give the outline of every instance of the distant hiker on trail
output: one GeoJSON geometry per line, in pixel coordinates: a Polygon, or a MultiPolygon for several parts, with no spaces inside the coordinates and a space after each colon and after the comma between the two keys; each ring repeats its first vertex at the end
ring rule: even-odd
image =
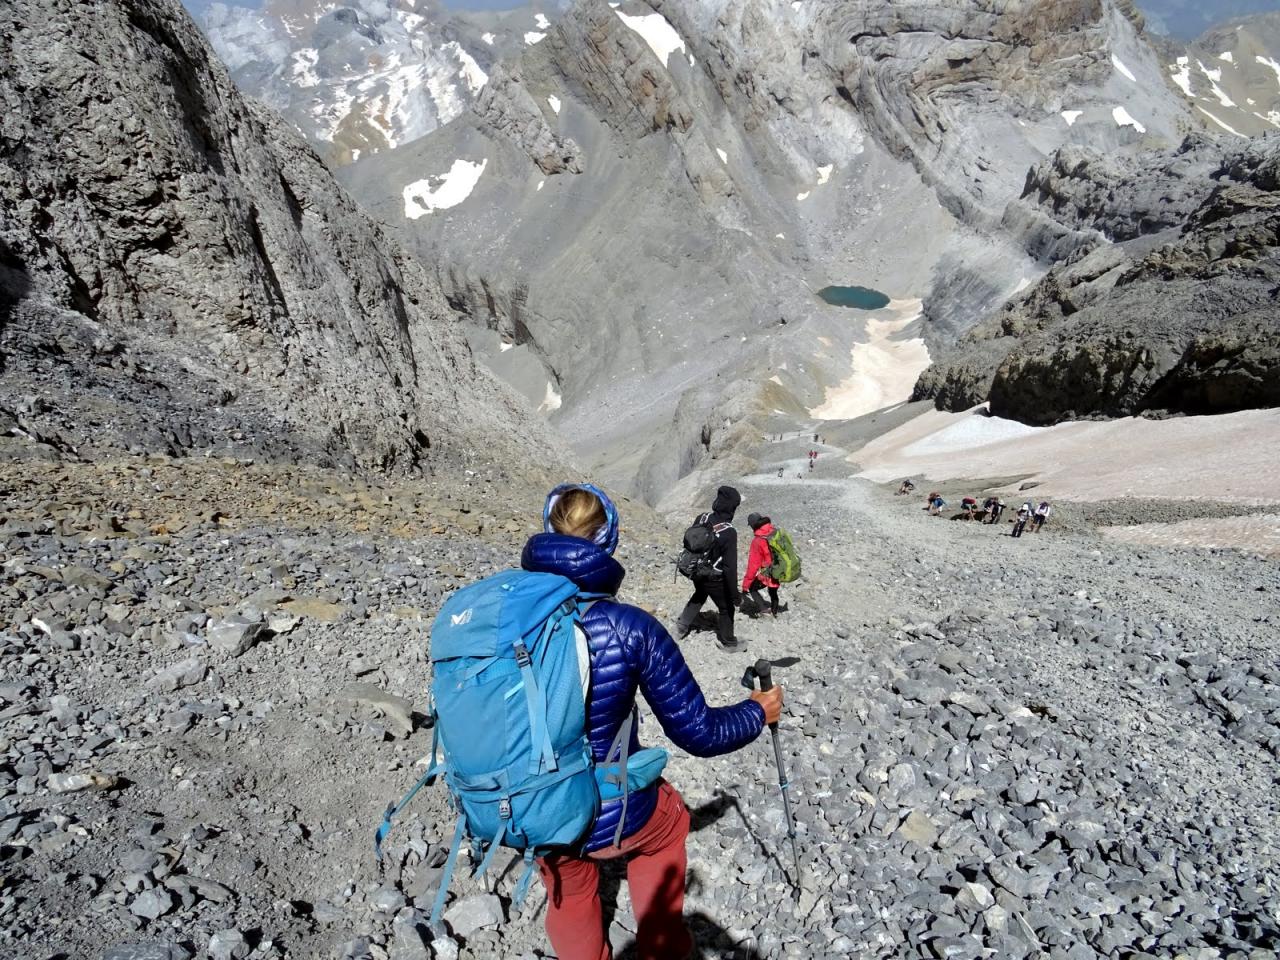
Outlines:
{"type": "Polygon", "coordinates": [[[779,582],[770,575],[774,558],[768,540],[774,529],[771,518],[754,513],[748,516],[748,524],[753,531],[746,569],[742,583],[742,593],[749,593],[754,605],[754,612],[758,614],[765,611],[765,605],[760,589],[767,588],[769,599],[768,611],[775,619],[779,612],[779,582]]]}
{"type": "Polygon", "coordinates": [[[962,499],[962,507],[964,519],[971,521],[975,518],[976,514],[977,504],[976,498],[967,496],[962,499]]]}
{"type": "Polygon", "coordinates": [[[815,433],[813,436],[813,442],[818,444],[819,440],[819,435],[815,433]]]}
{"type": "Polygon", "coordinates": [[[1032,507],[1029,501],[1023,503],[1017,512],[1013,530],[1011,535],[1016,538],[1020,538],[1028,521],[1031,517],[1033,513],[1032,507]]]}
{"type": "Polygon", "coordinates": [[[1051,513],[1052,508],[1048,501],[1042,501],[1037,507],[1033,515],[1031,522],[1031,531],[1038,534],[1045,523],[1046,523],[1051,513]]]}
{"type": "Polygon", "coordinates": [[[783,478],[784,474],[784,468],[780,467],[778,470],[777,475],[778,478],[783,478]]]}
{"type": "Polygon", "coordinates": [[[929,512],[931,516],[940,516],[943,508],[946,506],[946,501],[937,493],[932,493],[929,503],[929,512]]]}
{"type": "MultiPolygon", "coordinates": [[[[572,580],[584,594],[604,595],[582,614],[578,650],[591,754],[597,766],[608,764],[626,736],[631,758],[656,757],[657,762],[633,763],[625,799],[605,801],[580,845],[537,859],[547,894],[546,931],[559,960],[607,960],[612,955],[604,928],[599,890],[599,861],[624,858],[636,922],[636,956],[642,960],[688,957],[695,946],[683,919],[689,813],[678,791],[660,775],[666,752],[642,752],[633,723],[636,693],[642,693],[666,735],[680,748],[698,757],[719,757],[754,742],[767,724],[778,721],[783,700],[780,686],[725,707],[709,708],[675,641],[652,615],[615,599],[625,571],[613,556],[618,540],[618,518],[612,503],[597,489],[571,486],[554,489],[544,510],[546,532],[529,539],[521,563],[529,571],[559,574],[572,580]],[[647,769],[651,776],[646,784],[633,782],[647,769]]],[[[723,487],[712,515],[728,523],[739,500],[737,492],[723,487]]],[[[736,548],[736,537],[728,537],[724,548],[736,548]]]]}
{"type": "Polygon", "coordinates": [[[693,624],[706,600],[710,598],[717,608],[717,635],[719,648],[732,653],[746,647],[736,642],[734,634],[734,608],[740,605],[742,599],[738,589],[737,533],[732,524],[734,514],[742,498],[734,487],[722,486],[718,491],[710,512],[697,517],[685,537],[685,551],[678,562],[682,573],[693,581],[695,590],[677,620],[677,637],[683,639],[691,632],[693,624]],[[705,536],[705,542],[691,543],[700,532],[705,536]]]}
{"type": "Polygon", "coordinates": [[[999,523],[1006,505],[1002,498],[993,498],[994,502],[989,512],[987,522],[991,524],[999,523]]]}
{"type": "Polygon", "coordinates": [[[915,485],[910,479],[904,479],[902,482],[895,495],[908,495],[915,490],[915,485]]]}

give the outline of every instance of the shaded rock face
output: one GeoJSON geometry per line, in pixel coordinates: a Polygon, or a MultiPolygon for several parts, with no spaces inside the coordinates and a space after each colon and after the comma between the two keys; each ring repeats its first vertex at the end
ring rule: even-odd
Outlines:
{"type": "Polygon", "coordinates": [[[263,107],[243,99],[177,2],[141,0],[87,6],[55,0],[17,0],[0,11],[0,301],[3,316],[0,404],[21,415],[21,429],[82,453],[99,450],[225,451],[382,469],[404,468],[515,435],[544,447],[546,436],[527,430],[511,396],[474,365],[434,285],[355,207],[296,133],[263,107]]]}
{"type": "MultiPolygon", "coordinates": [[[[1203,414],[1280,405],[1280,323],[1276,322],[1280,280],[1280,138],[1268,138],[1219,159],[1211,175],[1168,181],[1168,171],[1203,149],[1188,146],[1179,158],[1155,158],[1145,173],[1136,168],[1128,186],[1131,197],[1173,196],[1172,207],[1199,200],[1182,228],[1142,236],[1143,225],[1159,227],[1136,205],[1120,219],[1103,203],[1092,217],[1066,217],[1094,231],[1109,222],[1138,235],[1126,242],[1081,251],[1072,263],[1053,269],[1038,286],[972,331],[953,354],[926,372],[916,386],[915,399],[933,399],[943,409],[960,410],[990,399],[992,413],[1039,425],[1088,416],[1119,416],[1161,412],[1203,414]]],[[[1108,191],[1104,176],[1080,190],[1081,197],[1108,191]]]]}
{"type": "Polygon", "coordinates": [[[1183,226],[1206,198],[1213,185],[1212,176],[1222,164],[1222,148],[1203,137],[1191,137],[1172,153],[1131,157],[1108,155],[1088,147],[1067,146],[1030,170],[1022,197],[1007,207],[1002,222],[1012,232],[1021,236],[1030,253],[1051,263],[1069,258],[1078,251],[1093,248],[1101,241],[1121,242],[1183,226]]]}

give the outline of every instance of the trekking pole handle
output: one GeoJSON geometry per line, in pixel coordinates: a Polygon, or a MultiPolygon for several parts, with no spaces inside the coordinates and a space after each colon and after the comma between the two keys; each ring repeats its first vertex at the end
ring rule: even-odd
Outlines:
{"type": "Polygon", "coordinates": [[[766,659],[760,659],[755,664],[753,669],[759,680],[761,692],[766,692],[773,688],[773,684],[771,674],[771,662],[766,659]]]}

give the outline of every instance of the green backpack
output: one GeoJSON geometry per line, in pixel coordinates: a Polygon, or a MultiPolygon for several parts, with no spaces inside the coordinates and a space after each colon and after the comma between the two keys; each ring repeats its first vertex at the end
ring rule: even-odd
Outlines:
{"type": "Polygon", "coordinates": [[[801,577],[801,560],[795,548],[791,537],[784,529],[775,526],[774,531],[768,536],[767,541],[772,557],[772,563],[767,572],[771,578],[782,583],[793,582],[801,577]]]}

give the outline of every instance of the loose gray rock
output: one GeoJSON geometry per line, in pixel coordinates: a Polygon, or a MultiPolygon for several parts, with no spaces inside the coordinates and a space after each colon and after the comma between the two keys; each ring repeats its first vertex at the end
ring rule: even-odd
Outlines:
{"type": "Polygon", "coordinates": [[[500,900],[494,894],[468,896],[460,900],[444,912],[443,918],[454,935],[465,940],[480,930],[496,928],[503,922],[504,916],[500,900]]]}
{"type": "Polygon", "coordinates": [[[153,687],[164,692],[173,692],[197,684],[203,680],[207,672],[207,665],[198,657],[191,657],[158,671],[148,683],[153,687]]]}
{"type": "Polygon", "coordinates": [[[178,943],[159,941],[153,941],[144,943],[112,946],[105,949],[101,956],[103,960],[190,960],[193,956],[192,951],[178,943]]]}
{"type": "Polygon", "coordinates": [[[251,621],[242,617],[235,617],[209,625],[207,631],[207,638],[211,648],[233,657],[238,657],[258,643],[269,632],[266,623],[259,621],[251,621]]]}
{"type": "Polygon", "coordinates": [[[235,929],[224,929],[214,933],[209,942],[208,949],[211,960],[242,960],[249,955],[251,947],[249,943],[241,932],[235,929]]]}
{"type": "Polygon", "coordinates": [[[130,912],[139,917],[150,920],[156,920],[170,912],[174,906],[174,899],[167,891],[161,888],[152,888],[141,893],[130,905],[130,912]]]}

